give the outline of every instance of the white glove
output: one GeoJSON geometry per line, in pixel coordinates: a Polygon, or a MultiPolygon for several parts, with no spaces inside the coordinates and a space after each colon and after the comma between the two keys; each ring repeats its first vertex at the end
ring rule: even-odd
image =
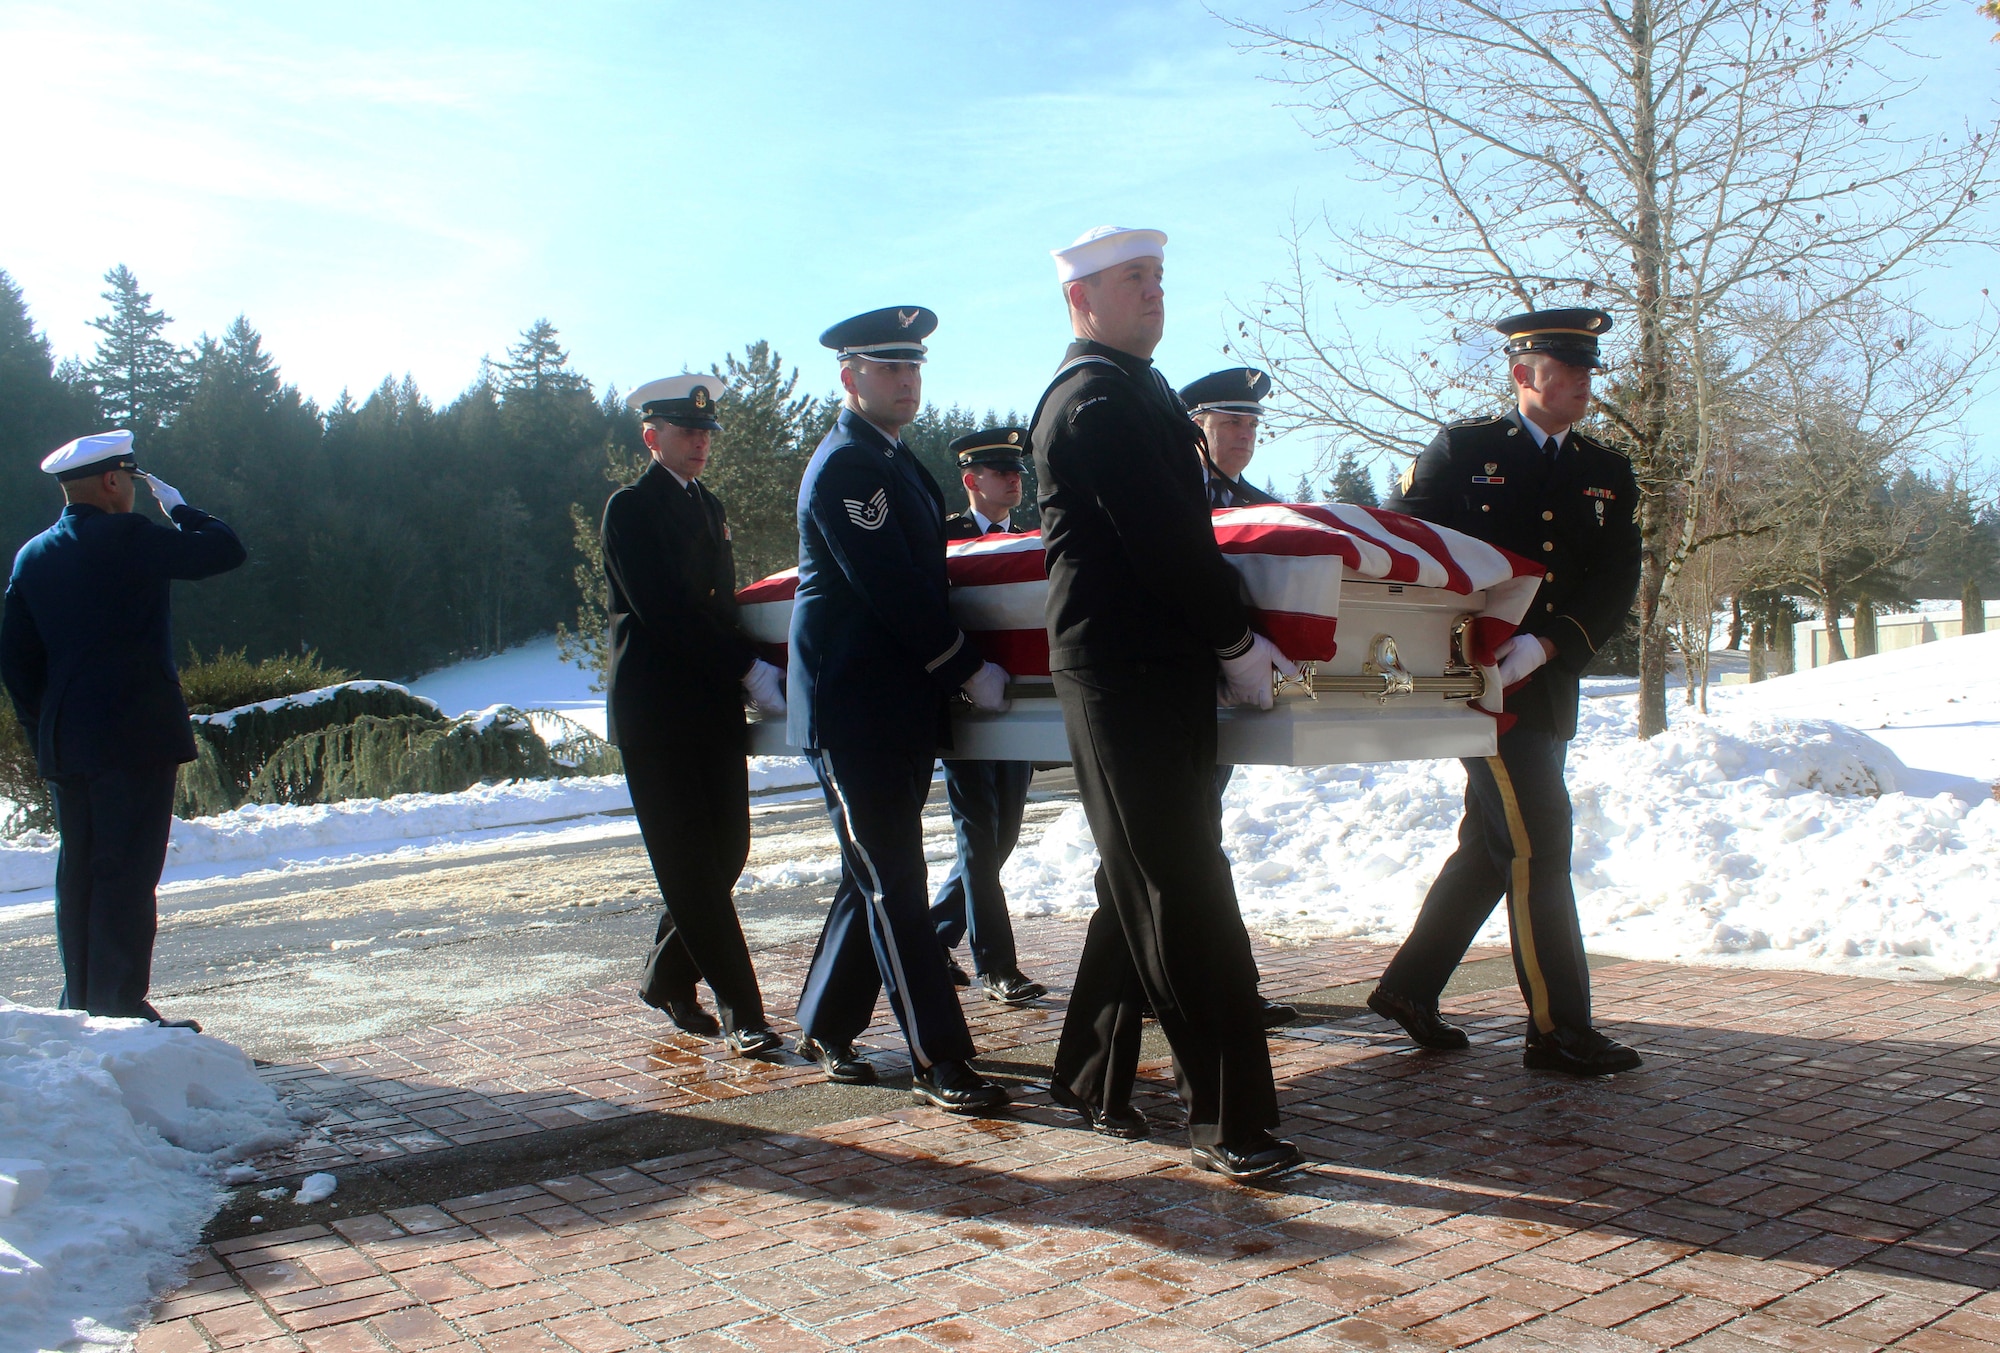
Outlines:
{"type": "Polygon", "coordinates": [[[1010,676],[1003,668],[989,661],[961,685],[976,710],[991,713],[1005,713],[1012,703],[1006,696],[1006,686],[1010,676]]]}
{"type": "Polygon", "coordinates": [[[1272,708],[1274,701],[1272,673],[1273,668],[1294,680],[1300,675],[1298,667],[1268,639],[1253,632],[1251,647],[1240,656],[1222,661],[1222,674],[1218,692],[1219,703],[1226,706],[1253,704],[1264,711],[1272,708]]]}
{"type": "Polygon", "coordinates": [[[184,497],[171,486],[156,476],[149,474],[144,475],[156,500],[163,511],[170,515],[174,508],[186,505],[184,497]]]}
{"type": "Polygon", "coordinates": [[[1504,690],[1524,680],[1548,661],[1548,655],[1541,638],[1518,633],[1500,646],[1496,653],[1500,684],[1504,690]]]}
{"type": "Polygon", "coordinates": [[[763,714],[775,716],[786,713],[786,702],[781,685],[781,673],[775,666],[761,659],[753,659],[752,666],[741,679],[753,706],[763,714]]]}

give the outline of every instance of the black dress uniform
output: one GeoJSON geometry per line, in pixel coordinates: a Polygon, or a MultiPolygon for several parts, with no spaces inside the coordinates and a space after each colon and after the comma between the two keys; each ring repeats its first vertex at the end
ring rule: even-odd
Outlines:
{"type": "Polygon", "coordinates": [[[1032,436],[1049,578],[1048,622],[1051,660],[1081,797],[1100,855],[1097,896],[1055,1061],[1052,1093],[1071,1096],[1103,1120],[1128,1117],[1144,1007],[1149,1003],[1170,1043],[1195,1145],[1258,1148],[1279,1117],[1253,956],[1223,852],[1214,800],[1218,659],[1247,652],[1252,642],[1237,576],[1216,548],[1201,468],[1200,431],[1150,361],[1096,343],[1077,341],[1037,409],[1032,436]]]}
{"type": "MultiPolygon", "coordinates": [[[[1504,699],[1514,723],[1500,735],[1497,756],[1465,762],[1469,784],[1458,846],[1430,890],[1411,933],[1381,978],[1381,992],[1433,1010],[1445,983],[1498,900],[1507,896],[1518,982],[1530,1011],[1529,1045],[1592,1038],[1588,977],[1570,873],[1572,818],[1564,777],[1567,742],[1576,732],[1580,674],[1595,652],[1625,624],[1641,571],[1635,478],[1628,459],[1575,428],[1544,445],[1518,413],[1460,422],[1441,430],[1415,462],[1390,508],[1461,531],[1544,563],[1546,575],[1519,632],[1552,642],[1557,654],[1504,699]]],[[[1502,323],[1510,353],[1545,350],[1573,365],[1596,364],[1596,335],[1610,325],[1599,311],[1540,312],[1502,323]]]]}
{"type": "MultiPolygon", "coordinates": [[[[1018,997],[994,995],[1018,1004],[1046,993],[1038,984],[1020,982],[1014,936],[999,873],[1018,842],[1033,771],[1032,762],[949,759],[943,761],[943,776],[956,839],[956,864],[932,902],[930,919],[947,952],[968,936],[975,973],[1003,992],[1020,992],[1018,997]]],[[[1021,472],[1028,439],[1024,429],[1002,427],[955,438],[950,448],[962,468],[984,465],[1021,472]]],[[[945,536],[951,540],[973,539],[989,533],[1008,534],[1015,528],[1005,518],[984,524],[970,506],[945,518],[945,536]]]]}
{"type": "MultiPolygon", "coordinates": [[[[665,906],[642,973],[639,995],[647,1004],[676,1013],[694,1004],[696,982],[707,979],[724,1028],[735,1033],[767,1028],[761,993],[733,903],[733,888],[747,860],[750,839],[743,678],[755,658],[738,620],[732,547],[723,505],[696,478],[683,483],[657,461],[633,484],[609,497],[601,528],[609,614],[608,720],[610,738],[620,749],[636,816],[665,906]]],[[[677,397],[640,402],[641,415],[714,430],[713,402],[720,380],[677,397]]]]}
{"type": "MultiPolygon", "coordinates": [[[[0,673],[51,790],[60,841],[55,892],[57,938],[65,980],[60,1005],[95,1015],[158,1020],[147,996],[157,923],[156,890],[168,846],[178,765],[195,759],[196,748],[172,653],[171,581],[207,578],[241,566],[247,553],[227,524],[182,502],[171,509],[172,529],[137,514],[71,503],[54,525],[25,544],[15,559],[0,623],[0,673]]],[[[119,469],[135,472],[129,432],[79,439],[49,456],[43,467],[67,479],[119,469]]]]}
{"type": "MultiPolygon", "coordinates": [[[[984,660],[948,615],[943,492],[913,452],[847,408],[815,451],[804,474],[797,502],[801,562],[791,621],[788,741],[806,750],[824,792],[841,850],[842,876],[801,994],[797,1018],[804,1034],[820,1047],[845,1048],[869,1025],[877,995],[884,990],[918,1069],[971,1060],[975,1048],[928,916],[929,892],[921,823],[937,749],[950,739],[947,702],[984,660]]],[[[919,361],[936,317],[914,308],[886,313],[913,318],[901,343],[868,344],[876,361],[919,361]]],[[[849,353],[845,330],[871,334],[866,315],[828,332],[821,341],[849,353]]]]}

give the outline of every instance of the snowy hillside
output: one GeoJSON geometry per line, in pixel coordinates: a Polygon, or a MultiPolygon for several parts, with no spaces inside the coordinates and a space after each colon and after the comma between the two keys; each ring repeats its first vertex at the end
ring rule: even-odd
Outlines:
{"type": "MultiPolygon", "coordinates": [[[[1670,733],[1642,744],[1634,739],[1634,697],[1587,700],[1569,771],[1577,825],[1573,869],[1587,945],[1594,952],[1697,962],[1730,962],[1899,975],[2000,976],[2000,806],[1989,791],[2000,761],[2000,633],[1952,640],[1751,686],[1712,689],[1707,719],[1673,701],[1670,733]]],[[[1259,927],[1399,941],[1455,839],[1465,777],[1453,761],[1317,768],[1241,767],[1226,799],[1224,829],[1245,915],[1259,927]]],[[[1081,914],[1090,909],[1094,852],[1080,810],[1072,810],[1012,861],[1004,878],[1016,911],[1081,914]]],[[[1505,944],[1504,916],[1497,911],[1482,940],[1505,944]]]]}

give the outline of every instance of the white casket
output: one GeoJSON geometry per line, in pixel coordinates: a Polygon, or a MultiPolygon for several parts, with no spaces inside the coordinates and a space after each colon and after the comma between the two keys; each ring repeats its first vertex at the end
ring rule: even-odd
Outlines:
{"type": "MultiPolygon", "coordinates": [[[[1277,505],[1215,512],[1218,544],[1243,576],[1254,625],[1307,668],[1306,681],[1285,683],[1270,711],[1241,707],[1218,712],[1218,757],[1223,763],[1309,765],[1493,754],[1500,712],[1493,649],[1515,630],[1540,580],[1539,566],[1482,542],[1393,513],[1340,505],[1277,505]]],[[[1039,535],[1030,533],[963,541],[948,549],[954,617],[986,655],[1015,674],[1006,714],[955,713],[950,758],[1067,762],[1070,753],[1048,669],[1043,613],[1046,589],[1039,535]]],[[[783,665],[796,570],[755,583],[739,592],[746,630],[767,658],[783,665]]],[[[752,755],[791,755],[782,718],[751,723],[752,755]]]]}

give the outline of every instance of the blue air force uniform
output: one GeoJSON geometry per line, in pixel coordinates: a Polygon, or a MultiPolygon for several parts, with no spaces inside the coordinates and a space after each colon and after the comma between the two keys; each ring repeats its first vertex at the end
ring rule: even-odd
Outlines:
{"type": "MultiPolygon", "coordinates": [[[[822,787],[841,849],[842,875],[802,992],[797,1017],[804,1036],[822,1047],[846,1047],[870,1023],[877,993],[885,990],[919,1072],[936,1064],[969,1062],[973,1043],[928,915],[929,892],[921,822],[937,749],[949,743],[948,701],[984,660],[948,615],[943,494],[915,454],[852,409],[844,409],[808,463],[796,502],[801,558],[789,638],[789,742],[804,748],[822,787]]],[[[842,354],[885,362],[920,361],[936,317],[914,306],[871,313],[829,330],[821,341],[842,354]]]]}
{"type": "MultiPolygon", "coordinates": [[[[1046,989],[1019,978],[1017,950],[999,874],[1018,841],[1033,771],[1031,762],[945,759],[943,776],[953,821],[957,852],[954,868],[935,897],[929,915],[947,952],[968,937],[975,970],[996,998],[1019,1004],[1046,994],[1046,989]]],[[[1024,472],[1029,433],[1019,428],[997,427],[956,438],[949,447],[962,468],[982,466],[1024,472]]],[[[972,506],[945,519],[947,539],[962,540],[1015,531],[1010,520],[984,520],[972,506]]]]}
{"type": "MultiPolygon", "coordinates": [[[[167,850],[178,765],[195,759],[196,750],[173,656],[170,607],[171,581],[200,579],[233,570],[245,561],[246,551],[230,528],[161,485],[154,491],[171,503],[172,529],[139,514],[71,503],[55,524],[25,544],[16,556],[0,621],[0,677],[35,748],[38,770],[51,786],[60,841],[56,885],[57,937],[64,974],[62,1006],[104,1016],[159,1019],[147,998],[157,919],[155,892],[167,850]]],[[[43,468],[67,481],[118,470],[137,475],[128,431],[80,438],[44,459],[43,468]]]]}
{"type": "MultiPolygon", "coordinates": [[[[1497,756],[1467,761],[1468,787],[1458,846],[1429,891],[1413,930],[1381,978],[1381,991],[1429,1009],[1494,906],[1507,897],[1517,978],[1530,1012],[1528,1065],[1561,1070],[1617,1070],[1637,1064],[1637,1055],[1593,1034],[1588,977],[1570,873],[1572,816],[1564,778],[1567,742],[1576,733],[1580,675],[1598,649],[1623,628],[1638,587],[1641,543],[1636,517],[1637,485],[1629,460],[1575,428],[1546,441],[1519,410],[1505,415],[1454,423],[1440,431],[1410,469],[1391,508],[1469,534],[1545,564],[1544,579],[1520,631],[1552,642],[1557,654],[1505,697],[1512,725],[1500,735],[1497,756]]],[[[1596,336],[1610,326],[1610,316],[1592,309],[1527,314],[1500,323],[1508,355],[1543,351],[1573,367],[1598,365],[1596,336]]]]}

